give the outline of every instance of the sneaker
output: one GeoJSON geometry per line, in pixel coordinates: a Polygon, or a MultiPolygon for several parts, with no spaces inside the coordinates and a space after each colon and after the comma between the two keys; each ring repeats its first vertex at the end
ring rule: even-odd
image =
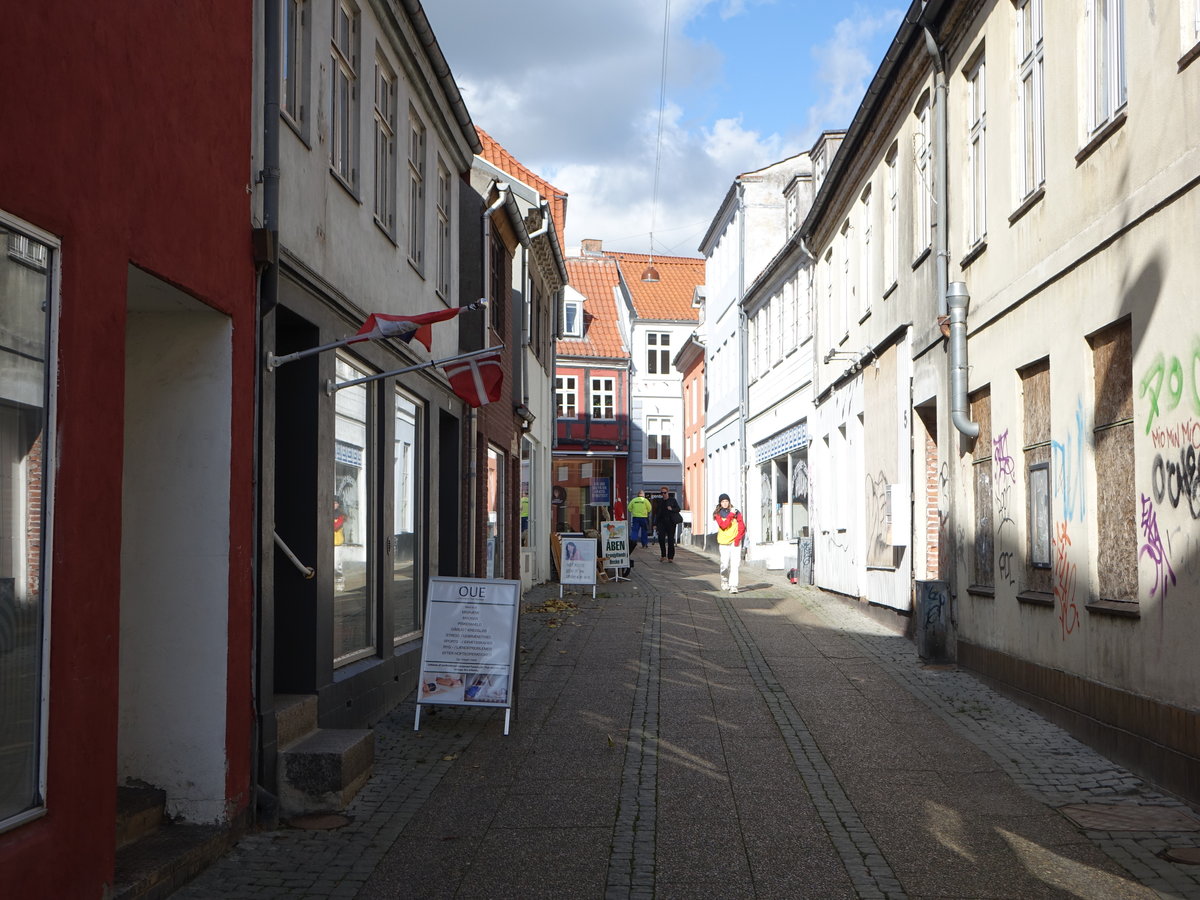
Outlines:
{"type": "Polygon", "coordinates": [[[729,589],[729,585],[728,582],[722,581],[720,586],[720,590],[725,591],[729,589]]]}
{"type": "Polygon", "coordinates": [[[735,586],[731,586],[729,589],[730,594],[737,594],[739,589],[735,586]]]}

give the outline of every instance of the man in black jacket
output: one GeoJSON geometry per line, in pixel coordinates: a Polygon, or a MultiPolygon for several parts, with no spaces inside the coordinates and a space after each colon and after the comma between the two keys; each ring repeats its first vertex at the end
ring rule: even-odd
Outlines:
{"type": "Polygon", "coordinates": [[[673,563],[676,545],[675,536],[677,527],[682,521],[679,504],[675,497],[665,485],[659,490],[659,497],[654,510],[654,525],[657,533],[661,551],[661,561],[673,563]]]}

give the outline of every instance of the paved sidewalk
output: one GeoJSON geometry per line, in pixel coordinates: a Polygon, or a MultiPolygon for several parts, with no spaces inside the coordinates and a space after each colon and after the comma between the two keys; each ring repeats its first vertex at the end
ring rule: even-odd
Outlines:
{"type": "MultiPolygon", "coordinates": [[[[606,897],[709,898],[1200,898],[1200,866],[1167,861],[1165,850],[1200,846],[1200,817],[955,667],[922,667],[911,642],[882,628],[850,604],[770,574],[743,569],[741,594],[720,593],[714,558],[682,548],[674,565],[638,551],[632,581],[599,585],[596,594],[567,594],[577,609],[528,611],[522,617],[519,705],[510,736],[502,736],[503,713],[478,708],[426,707],[415,733],[411,700],[378,725],[375,775],[349,809],[350,825],[331,831],[282,830],[248,836],[176,898],[573,898],[606,897]],[[1116,830],[1114,805],[1128,822],[1116,830]]],[[[557,584],[527,593],[527,611],[559,596],[557,584]]]]}

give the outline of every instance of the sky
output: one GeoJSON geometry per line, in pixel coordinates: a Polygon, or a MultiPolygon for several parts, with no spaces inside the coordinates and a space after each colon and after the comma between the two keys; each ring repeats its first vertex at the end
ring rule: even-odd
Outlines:
{"type": "Polygon", "coordinates": [[[424,0],[423,6],[474,121],[523,164],[569,195],[566,223],[567,251],[574,253],[584,238],[601,239],[606,249],[694,257],[735,176],[809,150],[822,130],[847,128],[909,5],[904,0],[511,0],[424,0]]]}

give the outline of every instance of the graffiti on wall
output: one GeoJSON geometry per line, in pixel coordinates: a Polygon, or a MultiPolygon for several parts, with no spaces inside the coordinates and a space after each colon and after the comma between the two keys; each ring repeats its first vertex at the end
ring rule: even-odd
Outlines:
{"type": "Polygon", "coordinates": [[[1054,584],[1054,595],[1058,608],[1063,640],[1079,626],[1080,618],[1075,598],[1077,578],[1077,565],[1069,559],[1070,540],[1068,525],[1065,521],[1059,523],[1058,534],[1054,542],[1056,552],[1054,584]]]}
{"type": "Polygon", "coordinates": [[[890,514],[888,480],[882,471],[876,476],[867,475],[866,488],[868,539],[867,564],[873,566],[892,566],[894,562],[890,531],[890,514]]]}
{"type": "Polygon", "coordinates": [[[1168,451],[1166,458],[1162,452],[1155,455],[1152,471],[1152,488],[1155,503],[1161,505],[1167,503],[1174,509],[1179,509],[1182,504],[1193,520],[1200,519],[1200,468],[1198,464],[1196,448],[1189,445],[1179,449],[1177,459],[1174,451],[1168,451]]]}
{"type": "Polygon", "coordinates": [[[1168,579],[1171,585],[1177,584],[1177,578],[1168,558],[1159,529],[1157,514],[1150,498],[1141,494],[1141,522],[1142,532],[1146,542],[1140,547],[1139,558],[1148,555],[1155,570],[1155,580],[1149,595],[1154,596],[1161,590],[1161,599],[1165,600],[1168,589],[1168,579]]]}
{"type": "Polygon", "coordinates": [[[1015,470],[1015,461],[1008,451],[1008,442],[1009,432],[1006,428],[999,436],[993,440],[993,457],[996,468],[996,481],[997,485],[1007,481],[1010,485],[1015,483],[1016,479],[1015,470]]]}
{"type": "Polygon", "coordinates": [[[1010,512],[1010,500],[1013,484],[1009,484],[996,494],[998,503],[997,514],[998,523],[996,534],[997,544],[1003,548],[999,554],[997,564],[1001,577],[1011,586],[1016,584],[1014,565],[1016,555],[1014,550],[1008,548],[1015,545],[1017,538],[1017,525],[1010,512]]]}
{"type": "Polygon", "coordinates": [[[1189,403],[1194,414],[1200,415],[1200,335],[1193,339],[1192,350],[1182,358],[1174,355],[1167,357],[1160,353],[1150,365],[1140,384],[1140,396],[1148,399],[1149,408],[1145,431],[1149,435],[1156,419],[1164,413],[1177,409],[1181,403],[1189,403]]]}
{"type": "Polygon", "coordinates": [[[1061,501],[1062,518],[1069,522],[1075,520],[1077,511],[1080,520],[1086,517],[1085,454],[1087,432],[1082,398],[1077,398],[1077,405],[1073,425],[1064,441],[1051,440],[1055,476],[1054,491],[1061,501]]]}

